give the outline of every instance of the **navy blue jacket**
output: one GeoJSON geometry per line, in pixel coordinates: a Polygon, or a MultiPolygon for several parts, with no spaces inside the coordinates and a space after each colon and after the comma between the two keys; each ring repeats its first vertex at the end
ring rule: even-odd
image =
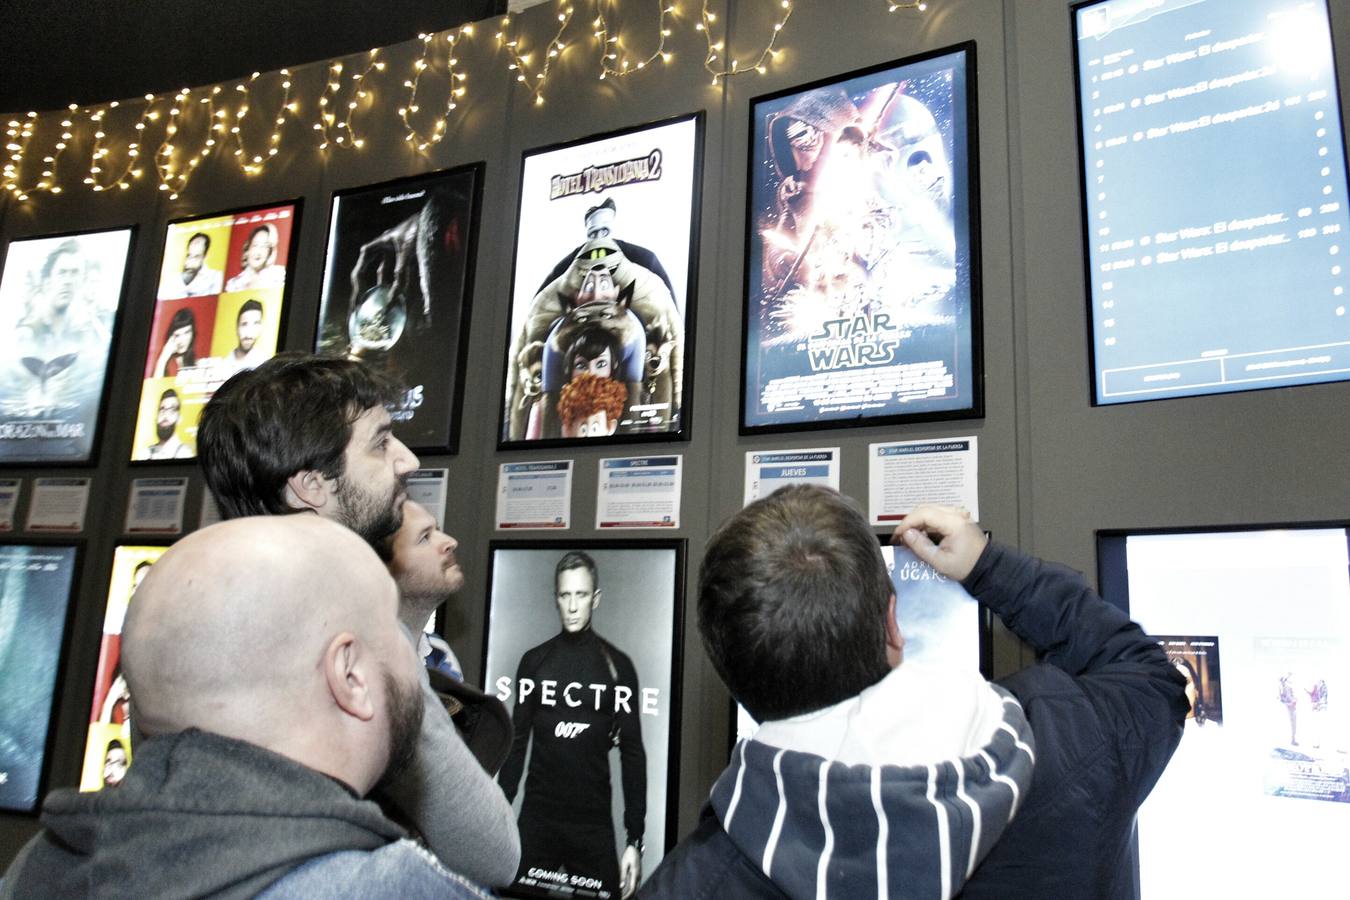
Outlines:
{"type": "MultiPolygon", "coordinates": [[[[963,585],[1041,655],[1038,663],[998,682],[1021,702],[1035,737],[1036,760],[1030,789],[1011,824],[961,889],[962,898],[1058,898],[1132,898],[1133,880],[1129,847],[1135,812],[1161,774],[1180,739],[1188,707],[1182,678],[1171,666],[1161,648],[1124,614],[1095,595],[1077,572],[1032,558],[1012,549],[990,544],[963,585]]],[[[786,896],[729,838],[709,805],[694,832],[665,859],[639,893],[644,898],[780,898],[786,896]]]]}

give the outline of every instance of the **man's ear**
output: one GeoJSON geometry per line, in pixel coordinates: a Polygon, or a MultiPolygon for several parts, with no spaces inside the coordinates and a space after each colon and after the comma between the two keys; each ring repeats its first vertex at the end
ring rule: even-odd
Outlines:
{"type": "Polygon", "coordinates": [[[602,591],[599,589],[595,589],[592,594],[592,604],[591,608],[592,612],[599,606],[602,598],[602,591]]]}
{"type": "Polygon", "coordinates": [[[888,602],[885,620],[885,629],[888,661],[893,669],[897,667],[903,659],[904,640],[899,628],[896,616],[896,595],[892,592],[888,602]]]}
{"type": "Polygon", "coordinates": [[[317,470],[300,470],[287,478],[285,487],[284,496],[288,505],[297,510],[319,510],[328,502],[331,491],[331,481],[317,470]]]}
{"type": "Polygon", "coordinates": [[[371,721],[375,712],[371,663],[373,659],[356,636],[349,632],[342,632],[333,638],[325,650],[322,663],[326,684],[335,704],[345,713],[363,721],[371,721]]]}

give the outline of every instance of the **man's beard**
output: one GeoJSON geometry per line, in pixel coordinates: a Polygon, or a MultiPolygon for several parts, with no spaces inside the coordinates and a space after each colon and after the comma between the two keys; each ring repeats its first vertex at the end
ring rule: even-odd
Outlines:
{"type": "Polygon", "coordinates": [[[177,422],[169,424],[161,424],[157,423],[156,428],[156,433],[159,440],[162,443],[168,440],[175,434],[177,422]]]}
{"type": "Polygon", "coordinates": [[[397,531],[402,526],[402,504],[397,503],[398,492],[405,489],[406,477],[397,480],[392,495],[384,498],[374,496],[362,490],[343,476],[336,478],[335,495],[339,502],[337,521],[347,527],[374,547],[380,542],[397,531]]]}
{"type": "Polygon", "coordinates": [[[385,666],[383,674],[389,707],[388,764],[378,783],[383,786],[395,780],[408,768],[415,754],[424,714],[424,703],[419,686],[406,687],[397,681],[385,666]]]}

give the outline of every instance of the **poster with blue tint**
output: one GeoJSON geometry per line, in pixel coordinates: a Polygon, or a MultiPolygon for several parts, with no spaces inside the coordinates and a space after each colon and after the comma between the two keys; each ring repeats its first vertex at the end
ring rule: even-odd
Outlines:
{"type": "Polygon", "coordinates": [[[1326,0],[1107,0],[1074,10],[1083,188],[1095,404],[1111,404],[1336,381],[1350,378],[1350,335],[1344,254],[1350,232],[1344,140],[1326,0]]]}
{"type": "Polygon", "coordinates": [[[979,269],[974,132],[974,46],[968,44],[753,100],[743,348],[742,432],[982,415],[979,330],[979,269]]]}
{"type": "Polygon", "coordinates": [[[94,454],[111,348],[133,228],[14,240],[8,247],[0,280],[0,463],[88,463],[94,454]]]}
{"type": "Polygon", "coordinates": [[[896,596],[896,621],[905,642],[905,660],[922,660],[926,664],[976,669],[982,666],[981,633],[979,605],[959,583],[943,576],[905,547],[883,545],[882,553],[896,596]]]}
{"type": "Polygon", "coordinates": [[[0,811],[30,812],[37,808],[43,783],[50,725],[76,563],[76,548],[68,546],[0,545],[0,698],[0,811]]]}

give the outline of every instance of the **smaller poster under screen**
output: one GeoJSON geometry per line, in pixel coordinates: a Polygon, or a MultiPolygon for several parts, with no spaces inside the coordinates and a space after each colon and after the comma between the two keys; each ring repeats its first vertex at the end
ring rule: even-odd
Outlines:
{"type": "Polygon", "coordinates": [[[1103,0],[1074,10],[1095,403],[1110,404],[1350,379],[1350,320],[1345,293],[1350,231],[1344,141],[1326,0],[1103,0]]]}
{"type": "Polygon", "coordinates": [[[1347,530],[1340,526],[1243,531],[1101,536],[1103,595],[1128,606],[1131,616],[1161,645],[1185,680],[1192,708],[1177,752],[1138,814],[1141,900],[1175,896],[1178,884],[1200,885],[1206,897],[1325,897],[1343,894],[1343,878],[1329,861],[1338,858],[1350,827],[1350,715],[1345,698],[1350,683],[1350,556],[1347,530]]]}

